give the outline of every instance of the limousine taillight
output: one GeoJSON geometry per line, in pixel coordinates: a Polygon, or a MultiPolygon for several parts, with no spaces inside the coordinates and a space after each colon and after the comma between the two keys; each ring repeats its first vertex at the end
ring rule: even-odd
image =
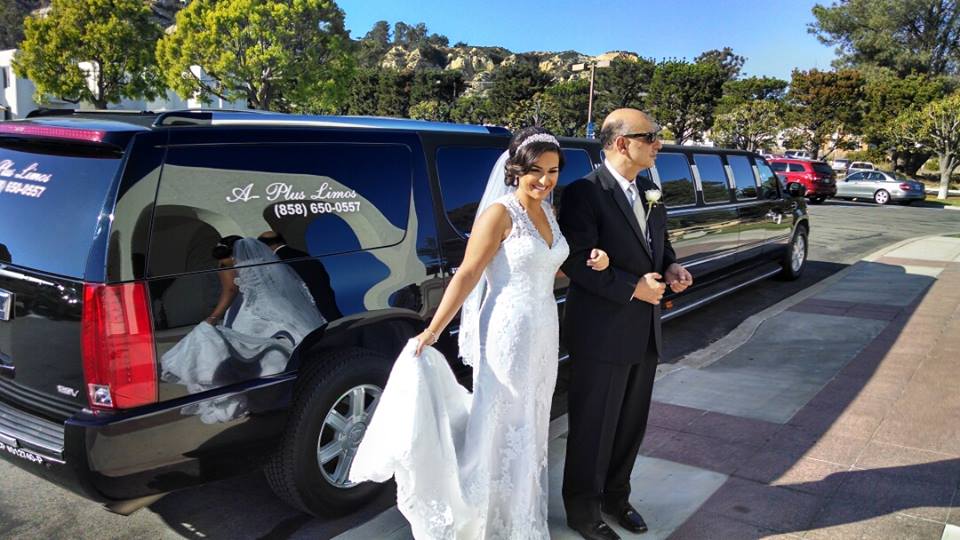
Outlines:
{"type": "Polygon", "coordinates": [[[158,386],[154,339],[145,285],[141,283],[128,283],[116,285],[85,284],[81,341],[84,378],[91,407],[101,409],[125,409],[157,402],[158,386]]]}

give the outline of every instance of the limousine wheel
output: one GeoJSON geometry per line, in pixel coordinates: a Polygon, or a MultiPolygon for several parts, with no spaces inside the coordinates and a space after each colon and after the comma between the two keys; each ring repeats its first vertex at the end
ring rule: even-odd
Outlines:
{"type": "Polygon", "coordinates": [[[786,280],[795,280],[799,278],[804,268],[807,256],[807,232],[805,228],[801,226],[795,232],[790,244],[781,261],[782,271],[780,275],[786,280]]]}
{"type": "Polygon", "coordinates": [[[890,195],[887,191],[883,190],[878,190],[874,195],[873,199],[875,203],[879,205],[883,205],[887,204],[890,200],[890,195]]]}
{"type": "Polygon", "coordinates": [[[361,506],[377,495],[384,486],[373,483],[356,484],[348,481],[347,476],[358,446],[387,379],[391,367],[388,358],[368,350],[348,349],[327,357],[313,369],[301,375],[303,379],[298,384],[299,390],[283,440],[264,469],[270,486],[279,497],[292,506],[314,515],[332,516],[345,514],[361,506]]]}

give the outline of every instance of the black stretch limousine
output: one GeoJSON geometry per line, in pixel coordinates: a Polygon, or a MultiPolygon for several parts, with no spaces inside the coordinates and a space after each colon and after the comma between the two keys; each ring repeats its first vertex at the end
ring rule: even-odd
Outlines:
{"type": "MultiPolygon", "coordinates": [[[[510,138],[505,129],[389,119],[291,116],[265,113],[193,111],[153,113],[43,111],[24,121],[0,122],[0,457],[120,512],[130,511],[168,492],[262,467],[277,496],[308,513],[332,515],[349,512],[375,495],[380,486],[350,484],[346,473],[396,354],[433,314],[448,280],[462,259],[468,231],[490,169],[510,138]],[[276,291],[305,290],[310,304],[295,310],[263,299],[276,291]]],[[[795,279],[804,266],[808,225],[801,189],[787,191],[762,157],[741,151],[665,146],[649,175],[662,186],[675,251],[695,276],[696,287],[672,301],[667,318],[775,273],[795,279]]],[[[593,140],[561,139],[566,162],[557,191],[602,163],[600,146],[593,140]]],[[[469,374],[457,361],[454,324],[438,345],[468,384],[469,374]]],[[[557,278],[557,303],[562,309],[566,279],[557,278]]]]}

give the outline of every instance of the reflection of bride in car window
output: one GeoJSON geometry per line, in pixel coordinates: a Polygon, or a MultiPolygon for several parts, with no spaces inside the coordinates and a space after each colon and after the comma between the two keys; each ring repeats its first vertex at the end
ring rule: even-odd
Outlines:
{"type": "Polygon", "coordinates": [[[162,356],[162,380],[185,385],[191,394],[252,377],[275,374],[283,371],[293,350],[306,335],[326,322],[318,310],[305,284],[288,265],[282,264],[269,247],[254,238],[226,237],[217,244],[212,254],[220,260],[222,293],[212,315],[198,325],[169,351],[162,356]]]}

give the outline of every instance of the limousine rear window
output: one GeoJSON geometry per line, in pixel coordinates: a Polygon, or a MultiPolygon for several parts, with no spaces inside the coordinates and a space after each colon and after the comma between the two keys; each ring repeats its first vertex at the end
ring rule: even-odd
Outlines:
{"type": "MultiPolygon", "coordinates": [[[[471,230],[477,207],[488,179],[490,171],[503,151],[499,148],[487,147],[442,147],[437,150],[437,168],[445,212],[451,224],[460,232],[467,233],[471,230]]],[[[558,185],[553,195],[555,205],[561,199],[563,188],[570,183],[587,175],[593,168],[589,154],[583,149],[564,148],[565,165],[558,180],[558,185]]]]}
{"type": "Polygon", "coordinates": [[[656,158],[656,167],[663,193],[664,204],[668,207],[675,207],[696,204],[696,195],[693,179],[687,158],[684,154],[670,153],[659,153],[656,158]]]}
{"type": "Polygon", "coordinates": [[[753,173],[753,169],[748,158],[741,155],[728,155],[727,160],[735,181],[737,198],[741,200],[750,199],[755,199],[757,196],[757,190],[756,181],[753,173]]]}
{"type": "Polygon", "coordinates": [[[54,143],[47,141],[19,141],[0,141],[0,261],[73,278],[83,278],[87,260],[111,186],[121,164],[121,154],[116,150],[89,145],[54,143]]]}
{"type": "Polygon", "coordinates": [[[705,203],[724,203],[729,202],[729,187],[724,168],[719,155],[709,154],[695,154],[694,160],[699,172],[704,199],[705,203]]]}
{"type": "Polygon", "coordinates": [[[281,235],[292,248],[318,256],[372,249],[396,244],[403,239],[406,231],[412,186],[412,155],[408,146],[396,144],[314,144],[292,145],[259,143],[215,146],[186,146],[171,148],[164,165],[158,194],[147,264],[149,276],[163,276],[216,268],[219,262],[210,254],[221,236],[236,235],[255,238],[271,230],[281,235]]]}

